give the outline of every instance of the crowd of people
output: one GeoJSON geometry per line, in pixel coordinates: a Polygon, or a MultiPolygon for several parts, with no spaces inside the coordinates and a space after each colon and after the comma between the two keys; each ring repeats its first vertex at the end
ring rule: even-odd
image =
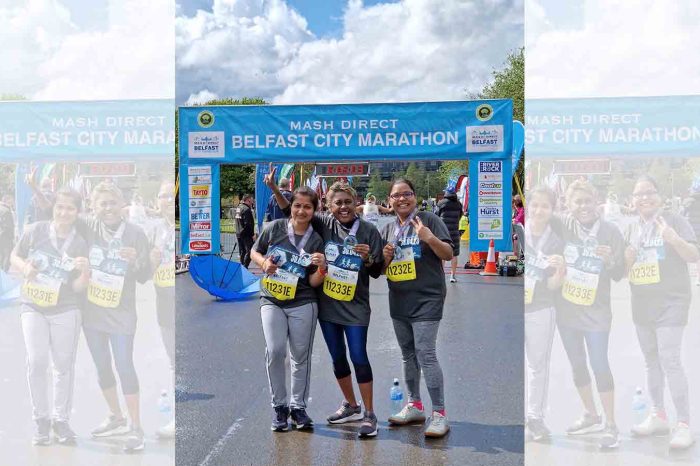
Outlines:
{"type": "Polygon", "coordinates": [[[547,439],[551,433],[545,423],[552,344],[557,329],[567,356],[583,410],[582,416],[565,431],[569,436],[601,432],[600,447],[607,450],[619,446],[620,432],[616,418],[616,384],[610,361],[609,347],[613,316],[625,302],[611,299],[612,283],[627,280],[631,297],[631,308],[640,354],[644,359],[651,406],[648,416],[630,427],[632,435],[639,437],[666,435],[672,432],[668,441],[671,449],[686,449],[695,442],[690,429],[689,390],[681,355],[692,295],[689,265],[699,260],[698,239],[699,230],[684,216],[665,208],[660,187],[652,177],[642,176],[636,182],[631,193],[632,204],[623,212],[599,207],[597,189],[588,181],[579,179],[569,185],[563,202],[559,202],[554,192],[545,187],[536,187],[529,192],[525,230],[526,245],[525,306],[525,346],[528,369],[527,422],[528,434],[535,440],[547,439]],[[667,386],[675,409],[675,422],[670,420],[664,393],[667,386]],[[610,219],[620,220],[623,215],[627,221],[613,223],[610,219]],[[603,412],[597,409],[596,394],[603,412]]]}
{"type": "MultiPolygon", "coordinates": [[[[67,186],[52,189],[51,183],[42,182],[40,190],[30,178],[33,210],[9,256],[8,271],[21,279],[20,318],[27,357],[27,377],[35,427],[33,444],[72,443],[77,437],[70,424],[73,401],[76,353],[82,332],[97,372],[97,384],[101,390],[108,413],[105,420],[91,431],[93,437],[123,436],[123,449],[130,451],[144,449],[139,380],[134,364],[134,340],[137,324],[136,296],[138,283],[152,282],[156,298],[155,307],[163,343],[170,362],[172,379],[167,386],[174,382],[175,327],[174,298],[175,208],[174,184],[170,181],[162,182],[152,209],[130,213],[121,190],[110,178],[94,186],[87,197],[67,186]],[[127,219],[135,215],[139,216],[139,225],[127,219]],[[120,394],[126,408],[126,414],[121,409],[120,394]]],[[[157,431],[158,437],[173,438],[175,433],[173,420],[157,431]]],[[[76,405],[76,409],[95,409],[76,405]]]]}
{"type": "Polygon", "coordinates": [[[286,431],[290,424],[301,430],[314,428],[307,407],[314,336],[317,321],[323,334],[342,401],[337,411],[325,418],[332,425],[361,420],[358,437],[375,437],[378,431],[373,399],[373,372],[367,349],[367,337],[371,319],[370,280],[386,274],[389,288],[389,307],[396,338],[402,354],[404,379],[409,401],[397,412],[389,414],[388,421],[397,426],[426,421],[426,411],[420,391],[421,374],[425,379],[431,403],[430,421],[424,433],[427,437],[442,437],[450,430],[445,408],[443,374],[436,353],[437,338],[446,294],[443,261],[450,261],[458,248],[442,219],[431,212],[421,211],[417,205],[415,190],[410,180],[398,179],[392,182],[388,208],[380,207],[370,195],[364,205],[358,205],[356,191],[348,183],[336,182],[330,187],[326,196],[328,212],[323,212],[317,192],[302,186],[287,196],[274,182],[273,169],[265,179],[283,216],[265,225],[252,248],[251,259],[264,273],[261,283],[261,317],[266,349],[266,361],[272,409],[272,431],[286,431]],[[390,211],[396,214],[396,220],[378,228],[377,215],[390,211]],[[291,397],[286,393],[286,356],[291,362],[291,397]],[[355,393],[352,371],[360,395],[355,393]]]}

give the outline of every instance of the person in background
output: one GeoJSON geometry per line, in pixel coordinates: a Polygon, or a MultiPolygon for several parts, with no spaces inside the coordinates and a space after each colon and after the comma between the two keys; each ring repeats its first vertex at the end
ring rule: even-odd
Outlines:
{"type": "Polygon", "coordinates": [[[376,227],[378,227],[378,225],[380,214],[387,214],[392,212],[391,210],[376,204],[376,198],[372,193],[367,193],[365,200],[365,204],[360,204],[356,207],[356,211],[358,214],[362,214],[364,220],[372,224],[376,227]]]}
{"type": "Polygon", "coordinates": [[[36,168],[27,178],[27,182],[32,192],[32,195],[30,203],[31,207],[29,215],[28,223],[32,223],[38,221],[51,220],[53,215],[52,210],[55,199],[55,195],[53,191],[53,183],[51,179],[47,177],[42,179],[38,187],[36,181],[36,168]]]}
{"type": "Polygon", "coordinates": [[[27,374],[36,429],[33,439],[33,445],[48,445],[50,441],[50,429],[54,431],[54,438],[60,443],[72,442],[76,437],[69,424],[72,408],[75,360],[80,330],[81,313],[79,307],[89,280],[88,245],[84,237],[77,232],[75,224],[82,205],[80,193],[67,189],[60,189],[56,196],[53,211],[53,220],[36,222],[27,228],[12,254],[12,264],[23,276],[20,318],[27,354],[27,374]],[[53,378],[53,414],[49,403],[49,361],[51,361],[53,378]]]}
{"type": "Polygon", "coordinates": [[[669,424],[664,406],[664,396],[666,381],[676,410],[677,424],[668,446],[673,449],[688,449],[694,442],[690,427],[690,407],[688,383],[681,357],[683,335],[688,322],[692,293],[687,263],[700,260],[695,233],[687,220],[676,213],[663,211],[661,197],[656,181],[646,175],[638,179],[633,189],[633,196],[638,217],[629,227],[625,235],[628,245],[625,252],[632,302],[632,313],[640,346],[646,363],[648,389],[652,403],[651,414],[642,422],[632,427],[632,433],[637,436],[663,435],[669,433],[669,424]]]}
{"type": "Polygon", "coordinates": [[[519,224],[523,226],[525,225],[525,211],[523,202],[521,196],[517,193],[513,198],[513,224],[519,224]]]}
{"type": "Polygon", "coordinates": [[[8,271],[11,253],[15,242],[15,222],[11,204],[8,201],[7,196],[4,196],[0,202],[0,270],[4,271],[8,271]]]}
{"type": "Polygon", "coordinates": [[[460,251],[461,234],[459,230],[459,225],[463,208],[462,204],[458,199],[454,188],[448,188],[444,193],[444,198],[438,202],[437,206],[436,215],[440,217],[448,228],[453,246],[453,256],[451,260],[451,270],[450,283],[456,283],[456,271],[458,264],[458,259],[460,251]]]}
{"type": "MultiPolygon", "coordinates": [[[[266,214],[266,220],[271,221],[283,218],[286,218],[283,211],[280,208],[273,193],[270,197],[267,205],[266,214]]],[[[291,203],[292,193],[290,189],[290,181],[286,178],[280,178],[278,185],[280,191],[287,201],[291,203]]]]}
{"type": "Polygon", "coordinates": [[[239,248],[240,262],[246,269],[250,265],[251,259],[250,255],[255,238],[255,225],[252,207],[254,201],[252,195],[245,194],[236,211],[235,217],[236,227],[236,234],[239,248]]]}

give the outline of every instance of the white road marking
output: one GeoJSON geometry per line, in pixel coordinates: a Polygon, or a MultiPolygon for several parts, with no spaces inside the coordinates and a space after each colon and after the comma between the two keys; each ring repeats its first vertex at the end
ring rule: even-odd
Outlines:
{"type": "Polygon", "coordinates": [[[239,418],[229,427],[227,431],[218,441],[199,465],[200,466],[207,466],[211,464],[212,459],[219,455],[225,445],[230,438],[232,438],[236,431],[242,427],[241,422],[245,418],[239,418]]]}

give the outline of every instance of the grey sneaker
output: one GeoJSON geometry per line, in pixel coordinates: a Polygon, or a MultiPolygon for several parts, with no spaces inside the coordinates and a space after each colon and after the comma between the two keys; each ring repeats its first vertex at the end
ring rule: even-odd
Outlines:
{"type": "Polygon", "coordinates": [[[435,411],[433,411],[430,422],[428,427],[425,431],[425,436],[430,437],[437,438],[445,436],[449,431],[449,425],[447,417],[435,411]]]}
{"type": "Polygon", "coordinates": [[[566,430],[567,435],[581,435],[600,431],[604,430],[604,425],[600,416],[596,415],[592,415],[585,413],[582,417],[566,430]]]}
{"type": "Polygon", "coordinates": [[[613,449],[619,447],[619,432],[616,426],[606,425],[605,429],[600,439],[599,445],[601,449],[613,449]]]}
{"type": "Polygon", "coordinates": [[[418,409],[411,404],[407,404],[400,412],[389,417],[388,421],[392,424],[401,425],[417,422],[425,422],[425,416],[423,411],[418,409]]]}
{"type": "Polygon", "coordinates": [[[95,429],[90,433],[94,437],[105,437],[115,435],[119,435],[124,434],[128,432],[127,422],[125,418],[111,415],[104,421],[95,429]]]}
{"type": "Polygon", "coordinates": [[[159,439],[171,439],[175,438],[176,429],[175,424],[175,419],[166,424],[166,425],[159,428],[156,432],[156,437],[159,439]]]}
{"type": "Polygon", "coordinates": [[[131,451],[136,451],[143,450],[145,445],[144,442],[144,431],[140,428],[130,429],[123,447],[124,451],[130,452],[131,451]]]}
{"type": "Polygon", "coordinates": [[[35,431],[32,440],[32,445],[40,446],[49,445],[51,441],[50,437],[51,423],[50,419],[46,418],[35,419],[35,431]]]}
{"type": "Polygon", "coordinates": [[[343,401],[340,408],[336,412],[326,418],[329,424],[340,424],[354,421],[363,420],[363,414],[362,416],[361,406],[352,407],[349,402],[343,401]]]}
{"type": "Polygon", "coordinates": [[[54,436],[59,444],[71,443],[75,441],[76,435],[69,426],[68,422],[62,421],[54,421],[52,425],[54,436]]]}
{"type": "Polygon", "coordinates": [[[548,439],[550,436],[550,431],[542,419],[536,418],[528,418],[526,426],[532,440],[537,442],[538,441],[542,441],[548,439]]]}
{"type": "Polygon", "coordinates": [[[372,412],[366,412],[361,426],[359,430],[358,434],[360,438],[370,437],[374,437],[378,434],[377,425],[377,420],[376,415],[372,412]]]}

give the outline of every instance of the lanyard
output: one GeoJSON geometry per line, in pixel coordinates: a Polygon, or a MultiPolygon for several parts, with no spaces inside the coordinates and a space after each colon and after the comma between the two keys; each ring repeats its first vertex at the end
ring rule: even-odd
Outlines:
{"type": "Polygon", "coordinates": [[[117,230],[112,235],[108,230],[104,224],[105,223],[100,222],[100,235],[103,240],[108,243],[108,249],[118,249],[115,247],[113,248],[113,243],[121,242],[121,239],[125,229],[126,223],[122,222],[117,230]]]}
{"type": "Polygon", "coordinates": [[[306,231],[298,244],[296,243],[295,239],[294,230],[292,225],[292,221],[290,220],[287,225],[288,238],[291,244],[296,248],[299,253],[303,253],[303,250],[311,235],[313,230],[313,229],[310,223],[306,231]]]}
{"type": "Polygon", "coordinates": [[[540,253],[548,240],[552,230],[550,225],[548,224],[545,230],[535,245],[532,243],[532,239],[533,235],[530,229],[530,222],[525,226],[525,239],[526,247],[536,252],[536,253],[540,253]]]}
{"type": "Polygon", "coordinates": [[[585,246],[589,246],[586,243],[592,240],[597,242],[596,236],[600,228],[600,220],[596,220],[592,227],[587,230],[577,221],[579,220],[574,220],[574,231],[579,239],[583,242],[585,246]]]}
{"type": "Polygon", "coordinates": [[[395,222],[395,227],[393,244],[396,245],[399,239],[403,237],[406,233],[418,211],[418,209],[414,209],[414,210],[409,216],[406,220],[402,226],[397,215],[395,222]]]}
{"type": "Polygon", "coordinates": [[[76,232],[75,228],[73,227],[60,248],[58,246],[58,239],[57,234],[54,223],[52,221],[49,228],[49,238],[52,245],[58,252],[61,257],[65,256],[67,251],[75,238],[76,232]]]}
{"type": "Polygon", "coordinates": [[[650,221],[645,221],[641,218],[640,218],[635,231],[637,234],[636,241],[634,241],[636,249],[640,248],[649,242],[655,230],[656,225],[655,222],[659,216],[656,213],[650,221]]]}

